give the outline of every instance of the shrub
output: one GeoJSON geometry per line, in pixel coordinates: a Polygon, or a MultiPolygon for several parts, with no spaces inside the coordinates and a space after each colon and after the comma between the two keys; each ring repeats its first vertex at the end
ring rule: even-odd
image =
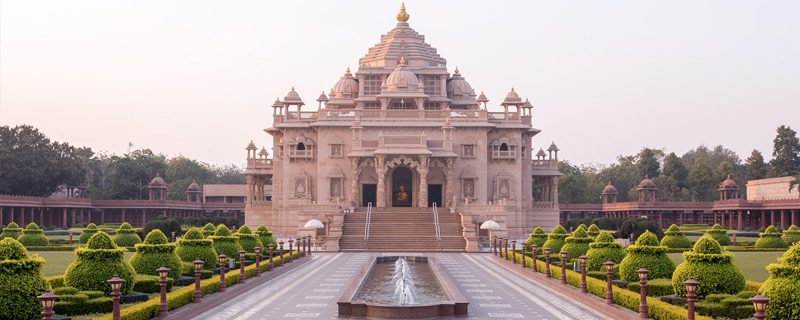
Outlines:
{"type": "Polygon", "coordinates": [[[213,236],[216,230],[216,229],[213,224],[209,223],[207,223],[202,229],[201,231],[204,236],[204,237],[208,238],[209,236],[213,236]]]}
{"type": "MultiPolygon", "coordinates": [[[[670,295],[674,294],[672,283],[669,279],[655,279],[647,282],[646,287],[646,292],[647,296],[655,296],[653,297],[670,295]]],[[[628,284],[627,289],[634,292],[640,292],[640,284],[637,282],[632,282],[628,284]]]]}
{"type": "Polygon", "coordinates": [[[759,238],[756,242],[755,247],[760,249],[773,248],[788,248],[789,244],[782,238],[782,234],[773,226],[769,226],[764,233],[759,234],[759,238]]]}
{"type": "Polygon", "coordinates": [[[587,232],[588,236],[592,238],[593,240],[599,235],[601,230],[600,229],[597,225],[593,224],[588,228],[587,232]]]}
{"type": "Polygon", "coordinates": [[[237,219],[233,217],[225,217],[224,222],[224,223],[228,228],[232,228],[236,226],[241,226],[240,220],[237,219]]]}
{"type": "Polygon", "coordinates": [[[544,247],[549,247],[552,253],[558,254],[561,250],[565,243],[565,239],[570,236],[565,229],[561,226],[557,226],[548,236],[548,240],[544,243],[544,247]]]}
{"type": "Polygon", "coordinates": [[[149,235],[152,231],[157,229],[161,231],[164,235],[168,235],[168,239],[172,237],[172,233],[174,230],[176,238],[182,234],[182,228],[180,223],[175,219],[158,219],[153,220],[146,223],[144,229],[144,233],[149,235]]]}
{"type": "Polygon", "coordinates": [[[579,229],[584,229],[582,230],[587,231],[587,226],[585,224],[581,223],[573,232],[578,230],[579,229]]]}
{"type": "Polygon", "coordinates": [[[124,295],[120,296],[120,304],[125,304],[129,303],[142,302],[149,300],[149,295],[141,292],[133,291],[128,295],[124,295]]]}
{"type": "Polygon", "coordinates": [[[769,320],[786,319],[800,319],[800,243],[795,243],[779,260],[781,264],[771,264],[767,266],[767,270],[770,274],[769,278],[764,282],[760,289],[763,295],[771,299],[767,307],[766,312],[769,320]]]}
{"type": "Polygon", "coordinates": [[[182,260],[175,252],[177,246],[173,243],[169,243],[167,237],[158,229],[154,229],[148,234],[143,243],[135,246],[136,252],[130,259],[130,263],[138,274],[149,275],[158,275],[156,270],[163,265],[170,270],[168,274],[168,278],[178,278],[182,273],[182,260]]]}
{"type": "Polygon", "coordinates": [[[86,294],[78,294],[75,296],[82,296],[78,299],[87,298],[84,300],[77,300],[69,301],[63,300],[64,297],[60,296],[58,300],[54,303],[53,311],[60,315],[73,316],[94,313],[107,313],[112,311],[113,306],[113,302],[112,298],[106,297],[89,298],[86,294]]]}
{"type": "Polygon", "coordinates": [[[38,227],[35,223],[30,223],[22,232],[22,234],[17,240],[25,246],[48,246],[49,242],[48,238],[43,234],[43,230],[38,227]]]}
{"type": "Polygon", "coordinates": [[[672,275],[672,284],[676,294],[683,297],[687,294],[684,282],[691,276],[697,281],[701,283],[696,292],[700,299],[712,294],[734,294],[745,289],[745,280],[741,271],[732,261],[733,255],[724,250],[710,235],[706,235],[696,242],[692,251],[683,253],[684,261],[677,267],[672,275]]]}
{"type": "Polygon", "coordinates": [[[669,278],[675,269],[675,265],[671,258],[666,255],[666,247],[660,246],[657,238],[655,234],[645,231],[637,240],[635,244],[627,247],[628,255],[620,262],[620,278],[631,282],[640,280],[636,271],[642,267],[650,271],[647,276],[648,279],[669,278]]]}
{"type": "Polygon", "coordinates": [[[658,223],[650,220],[646,218],[640,218],[638,219],[627,219],[620,225],[619,234],[619,238],[629,239],[631,234],[634,234],[634,238],[638,238],[645,232],[650,232],[657,236],[658,241],[664,237],[664,233],[658,223]]]}
{"type": "Polygon", "coordinates": [[[22,230],[15,222],[11,222],[8,226],[2,229],[3,231],[0,235],[0,240],[7,238],[17,239],[19,231],[20,232],[22,232],[22,230]]]}
{"type": "Polygon", "coordinates": [[[797,242],[800,242],[800,228],[794,225],[791,225],[787,230],[783,231],[784,235],[788,236],[787,237],[788,244],[793,244],[797,242]]]}
{"type": "Polygon", "coordinates": [[[109,296],[111,292],[111,287],[107,281],[115,275],[125,280],[120,290],[123,295],[131,293],[135,281],[134,276],[135,272],[131,264],[124,259],[125,250],[116,246],[110,237],[105,232],[99,231],[88,240],[86,247],[75,249],[76,260],[69,265],[64,277],[64,284],[81,290],[102,291],[109,296]]]}
{"type": "Polygon", "coordinates": [[[587,270],[603,271],[605,270],[604,263],[610,260],[617,264],[618,264],[624,259],[627,254],[620,243],[615,242],[612,236],[607,231],[602,231],[598,236],[594,243],[589,244],[590,248],[587,253],[588,258],[587,263],[587,270]]]}
{"type": "Polygon", "coordinates": [[[141,243],[141,239],[136,232],[129,223],[125,222],[117,229],[117,233],[113,239],[117,246],[126,247],[132,247],[137,244],[141,243]]]}
{"type": "Polygon", "coordinates": [[[96,233],[100,231],[94,223],[90,223],[85,229],[83,229],[78,239],[80,243],[87,243],[90,238],[96,233]]]}
{"type": "Polygon", "coordinates": [[[196,226],[196,224],[197,220],[193,217],[188,217],[183,220],[183,224],[186,225],[192,226],[196,226]]]}
{"type": "Polygon", "coordinates": [[[672,295],[668,295],[659,297],[659,300],[676,306],[683,306],[688,304],[688,299],[684,297],[679,297],[673,294],[672,295]]]}
{"type": "MultiPolygon", "coordinates": [[[[135,292],[150,293],[159,293],[161,285],[159,281],[160,281],[160,276],[156,275],[148,275],[138,274],[135,276],[136,282],[133,289],[135,292]]],[[[174,279],[167,277],[166,291],[169,292],[171,291],[174,283],[174,279]]]]}
{"type": "Polygon", "coordinates": [[[230,258],[236,259],[239,255],[238,251],[242,250],[242,246],[239,244],[238,237],[231,235],[230,231],[224,224],[220,224],[217,228],[214,236],[209,237],[213,242],[215,251],[219,254],[223,254],[230,258]]]}
{"type": "Polygon", "coordinates": [[[259,239],[258,235],[252,233],[251,229],[245,225],[240,227],[238,231],[235,235],[239,240],[239,242],[242,248],[249,253],[255,253],[254,247],[258,246],[259,247],[263,248],[263,245],[259,239]]]}
{"type": "Polygon", "coordinates": [[[566,243],[561,249],[568,252],[566,260],[570,261],[579,257],[587,253],[590,248],[590,244],[594,240],[590,237],[589,237],[585,229],[579,227],[573,234],[572,236],[566,238],[566,243]]]}
{"type": "Polygon", "coordinates": [[[262,246],[262,253],[268,253],[269,250],[268,245],[273,244],[276,249],[278,246],[278,242],[273,236],[273,232],[269,231],[264,225],[260,225],[255,232],[259,237],[260,242],[261,240],[262,246]]]}
{"type": "Polygon", "coordinates": [[[706,234],[710,235],[715,240],[721,245],[726,246],[733,244],[732,243],[731,239],[724,228],[718,224],[715,224],[712,228],[706,231],[706,234]]]}
{"type": "Polygon", "coordinates": [[[184,238],[178,241],[176,252],[183,262],[192,262],[197,259],[204,261],[203,269],[213,269],[218,267],[218,255],[214,248],[213,241],[205,238],[198,228],[193,228],[187,231],[184,238]]]}
{"type": "Polygon", "coordinates": [[[79,290],[77,288],[71,287],[61,287],[57,288],[54,288],[50,291],[54,294],[59,296],[64,295],[77,294],[79,290]]]}
{"type": "Polygon", "coordinates": [[[0,319],[29,319],[36,318],[43,309],[37,296],[45,292],[48,287],[48,283],[42,272],[45,260],[37,255],[29,257],[26,248],[18,241],[10,237],[0,240],[0,319]]]}
{"type": "Polygon", "coordinates": [[[667,232],[665,232],[665,237],[661,241],[661,246],[665,246],[669,248],[689,248],[692,246],[691,242],[688,237],[686,237],[682,231],[679,230],[681,229],[674,224],[670,226],[667,232]]]}

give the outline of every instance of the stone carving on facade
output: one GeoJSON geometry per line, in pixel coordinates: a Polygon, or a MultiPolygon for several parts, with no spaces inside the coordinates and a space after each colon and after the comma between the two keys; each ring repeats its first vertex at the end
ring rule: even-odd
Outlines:
{"type": "Polygon", "coordinates": [[[314,156],[314,148],[315,144],[313,140],[309,138],[302,134],[301,134],[296,137],[291,139],[286,143],[289,147],[289,158],[292,160],[300,159],[313,160],[314,156]]]}
{"type": "Polygon", "coordinates": [[[370,175],[361,176],[363,169],[367,167],[375,167],[373,158],[364,158],[364,159],[357,157],[350,157],[348,162],[350,169],[352,178],[350,202],[350,206],[354,207],[359,205],[360,193],[359,187],[360,183],[374,183],[374,178],[370,175]]]}
{"type": "Polygon", "coordinates": [[[477,198],[476,195],[475,188],[478,177],[475,170],[472,166],[468,166],[463,169],[461,174],[459,178],[461,180],[462,188],[461,197],[467,199],[474,200],[477,198]]]}
{"type": "Polygon", "coordinates": [[[292,187],[293,197],[297,199],[302,199],[311,200],[310,181],[310,176],[301,168],[294,174],[293,178],[292,187]]]}
{"type": "Polygon", "coordinates": [[[335,136],[329,140],[330,150],[330,157],[333,158],[339,158],[343,157],[343,153],[344,141],[340,138],[337,136],[335,136]]]}
{"type": "Polygon", "coordinates": [[[329,183],[329,200],[336,200],[343,199],[343,192],[345,175],[341,167],[335,165],[330,171],[328,175],[329,183]]]}
{"type": "Polygon", "coordinates": [[[477,143],[475,139],[471,137],[467,137],[462,143],[462,158],[469,159],[475,158],[476,156],[475,150],[476,148],[477,143]]]}
{"type": "Polygon", "coordinates": [[[386,191],[385,184],[386,164],[386,160],[385,155],[380,154],[375,156],[375,169],[378,176],[377,191],[377,206],[382,208],[386,207],[386,191]]]}
{"type": "Polygon", "coordinates": [[[453,183],[453,179],[455,167],[455,158],[448,157],[446,160],[446,165],[444,169],[446,178],[445,195],[445,203],[447,207],[453,207],[457,204],[453,203],[454,198],[453,183]]]}
{"type": "Polygon", "coordinates": [[[515,197],[514,187],[514,176],[510,174],[503,169],[494,179],[494,185],[493,200],[507,199],[515,197]]]}

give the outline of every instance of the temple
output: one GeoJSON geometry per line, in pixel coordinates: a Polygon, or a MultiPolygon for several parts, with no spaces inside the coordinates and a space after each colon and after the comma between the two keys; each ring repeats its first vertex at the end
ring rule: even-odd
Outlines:
{"type": "Polygon", "coordinates": [[[264,224],[281,236],[317,235],[323,238],[326,250],[390,249],[399,242],[410,248],[424,249],[428,246],[442,250],[475,251],[488,240],[486,232],[477,228],[483,221],[494,220],[502,226],[492,234],[522,238],[537,226],[549,229],[558,224],[558,147],[554,144],[534,155],[532,138],[541,131],[531,126],[532,104],[512,88],[500,103],[500,112],[487,111],[489,99],[482,93],[478,95],[457,68],[450,74],[446,60],[407,23],[410,17],[403,6],[397,16],[398,24],[360,59],[355,74],[348,68],[327,95],[324,91],[316,98],[317,108],[307,106],[295,88],[274,102],[272,126],[265,129],[273,140],[272,159],[265,148],[258,149],[252,141],[247,147],[247,176],[246,223],[252,227],[264,224]],[[323,221],[325,229],[305,229],[304,224],[311,219],[323,221]],[[264,191],[267,180],[272,182],[271,194],[264,191]]]}

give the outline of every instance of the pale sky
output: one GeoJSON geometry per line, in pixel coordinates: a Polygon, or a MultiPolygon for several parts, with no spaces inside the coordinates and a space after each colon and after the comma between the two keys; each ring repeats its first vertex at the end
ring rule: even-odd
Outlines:
{"type": "MultiPolygon", "coordinates": [[[[355,70],[359,59],[395,25],[400,1],[50,1],[8,0],[0,2],[0,125],[32,124],[53,139],[122,155],[129,143],[171,156],[180,154],[212,164],[243,164],[248,141],[271,148],[271,138],[262,130],[272,125],[272,102],[294,86],[308,106],[314,107],[320,91],[328,92],[348,66],[355,70]]],[[[786,124],[800,131],[800,1],[411,1],[405,1],[411,24],[446,59],[451,72],[457,67],[478,93],[484,90],[494,111],[512,86],[533,104],[533,125],[543,131],[533,139],[533,147],[547,146],[554,140],[561,149],[560,158],[579,164],[588,162],[612,163],[618,154],[633,154],[646,145],[681,154],[701,144],[725,145],[744,159],[756,148],[770,159],[777,125],[786,124]]]]}

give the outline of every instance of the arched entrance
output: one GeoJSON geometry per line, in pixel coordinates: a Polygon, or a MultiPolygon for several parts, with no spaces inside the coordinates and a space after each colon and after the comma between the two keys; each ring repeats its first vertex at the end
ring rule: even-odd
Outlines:
{"type": "Polygon", "coordinates": [[[413,178],[413,173],[406,167],[397,167],[392,173],[392,189],[391,195],[392,207],[413,207],[413,188],[412,184],[413,178]]]}

